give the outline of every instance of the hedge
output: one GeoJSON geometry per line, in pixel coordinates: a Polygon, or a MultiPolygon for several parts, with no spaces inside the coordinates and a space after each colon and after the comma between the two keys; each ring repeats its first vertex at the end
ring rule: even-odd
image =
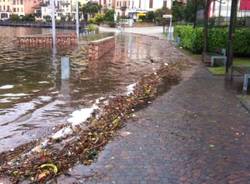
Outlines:
{"type": "MultiPolygon", "coordinates": [[[[199,27],[198,28],[194,28],[191,26],[181,26],[179,25],[175,27],[175,37],[179,36],[180,38],[180,46],[193,52],[194,53],[198,54],[202,53],[203,47],[203,28],[199,27]]],[[[235,54],[241,56],[249,56],[250,54],[250,29],[248,28],[237,28],[235,33],[235,37],[233,45],[234,53],[235,54]]],[[[227,43],[228,29],[226,28],[212,28],[210,29],[209,30],[209,35],[208,48],[209,52],[214,52],[219,48],[226,48],[227,43]]]]}

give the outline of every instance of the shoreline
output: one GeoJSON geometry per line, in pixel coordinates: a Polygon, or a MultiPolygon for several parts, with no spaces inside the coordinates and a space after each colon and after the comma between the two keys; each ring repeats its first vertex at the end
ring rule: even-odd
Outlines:
{"type": "Polygon", "coordinates": [[[126,124],[126,120],[133,117],[133,112],[138,110],[148,105],[159,95],[168,91],[173,86],[177,84],[181,81],[181,72],[185,70],[190,66],[188,61],[186,61],[168,65],[168,64],[163,65],[158,71],[149,75],[143,76],[134,88],[133,93],[127,96],[117,96],[114,98],[110,99],[110,103],[104,107],[102,115],[98,118],[90,118],[88,125],[85,129],[79,129],[73,136],[70,136],[62,141],[56,141],[50,140],[48,146],[44,149],[38,149],[36,153],[28,156],[24,153],[30,152],[34,145],[39,145],[39,141],[35,143],[28,144],[11,151],[0,154],[1,161],[1,176],[7,176],[14,182],[27,180],[39,182],[47,181],[66,171],[79,162],[85,165],[90,165],[97,159],[99,151],[102,151],[105,145],[116,136],[116,132],[126,124]],[[58,149],[58,145],[63,149],[58,149]],[[44,165],[49,168],[43,168],[44,165]],[[65,150],[69,150],[66,153],[65,150]]]}
{"type": "MultiPolygon", "coordinates": [[[[50,28],[53,26],[49,23],[18,23],[4,22],[0,22],[0,27],[21,27],[38,28],[50,28]]],[[[73,24],[57,24],[56,27],[58,29],[63,29],[74,30],[76,26],[72,23],[73,24]]]]}

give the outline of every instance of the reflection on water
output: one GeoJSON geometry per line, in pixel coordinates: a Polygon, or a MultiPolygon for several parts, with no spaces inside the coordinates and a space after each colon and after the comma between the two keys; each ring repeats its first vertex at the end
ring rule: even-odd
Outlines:
{"type": "Polygon", "coordinates": [[[19,35],[46,33],[49,30],[43,29],[19,28],[9,28],[5,27],[0,29],[0,69],[1,73],[0,78],[0,152],[37,138],[50,134],[54,126],[66,123],[69,116],[74,110],[90,106],[98,97],[114,95],[126,92],[126,86],[135,82],[144,74],[151,73],[157,68],[162,61],[163,56],[169,60],[178,56],[174,51],[171,57],[167,56],[164,51],[170,48],[168,44],[162,41],[149,37],[130,35],[121,35],[116,37],[116,45],[114,49],[99,60],[89,62],[86,58],[86,49],[82,46],[78,48],[71,48],[66,50],[44,49],[33,48],[25,49],[16,47],[13,41],[13,37],[19,35]],[[61,80],[61,73],[60,58],[66,55],[70,57],[70,80],[61,80]]]}

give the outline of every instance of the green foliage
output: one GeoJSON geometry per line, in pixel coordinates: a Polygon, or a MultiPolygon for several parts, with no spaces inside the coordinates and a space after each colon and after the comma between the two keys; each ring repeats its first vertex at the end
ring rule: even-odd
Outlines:
{"type": "Polygon", "coordinates": [[[91,18],[90,18],[88,22],[91,24],[98,24],[98,25],[102,23],[104,20],[104,15],[99,13],[95,15],[95,17],[91,18]]]}
{"type": "Polygon", "coordinates": [[[43,17],[45,21],[46,22],[48,23],[51,22],[51,16],[45,16],[43,17]]]}
{"type": "Polygon", "coordinates": [[[92,16],[90,17],[94,17],[96,13],[97,13],[101,10],[101,6],[96,2],[89,1],[80,8],[80,12],[81,10],[83,14],[84,15],[88,14],[92,16]]]}
{"type": "Polygon", "coordinates": [[[89,24],[86,28],[89,32],[97,31],[98,29],[98,27],[93,24],[89,24]]]}
{"type": "Polygon", "coordinates": [[[154,22],[155,18],[155,13],[152,11],[150,11],[146,13],[145,20],[147,22],[154,22]]]}
{"type": "MultiPolygon", "coordinates": [[[[248,58],[235,58],[234,61],[234,66],[239,66],[250,67],[250,59],[248,58]]],[[[225,66],[218,66],[216,67],[209,67],[208,70],[214,75],[224,75],[225,73],[225,66]]]]}
{"type": "Polygon", "coordinates": [[[172,9],[173,15],[173,20],[174,22],[179,21],[180,21],[184,20],[185,16],[184,11],[185,13],[185,6],[183,5],[184,4],[177,1],[175,1],[174,0],[172,9]]]}
{"type": "Polygon", "coordinates": [[[26,15],[22,17],[22,21],[27,22],[35,22],[35,16],[31,14],[27,15],[26,15]]]}
{"type": "Polygon", "coordinates": [[[107,10],[105,13],[104,17],[104,21],[109,22],[114,22],[114,18],[115,12],[114,10],[107,10]]]}
{"type": "Polygon", "coordinates": [[[35,16],[31,14],[24,16],[19,16],[14,14],[10,16],[10,21],[15,22],[35,22],[35,16]]]}
{"type": "Polygon", "coordinates": [[[19,22],[21,20],[19,16],[14,14],[13,13],[10,17],[10,21],[13,22],[19,22]]]}
{"type": "Polygon", "coordinates": [[[94,18],[95,18],[95,23],[99,25],[101,23],[104,21],[104,15],[99,13],[97,13],[94,18]]]}
{"type": "Polygon", "coordinates": [[[204,1],[203,3],[203,0],[188,0],[184,10],[184,17],[185,21],[190,22],[194,22],[196,15],[197,10],[202,9],[204,1]]]}
{"type": "Polygon", "coordinates": [[[193,22],[191,23],[195,22],[196,18],[196,12],[201,9],[203,8],[203,0],[188,0],[186,5],[183,4],[183,3],[176,1],[173,2],[172,13],[173,11],[173,21],[180,21],[193,22]]]}
{"type": "Polygon", "coordinates": [[[187,49],[193,52],[194,53],[201,53],[202,51],[203,33],[203,32],[202,28],[195,28],[195,29],[191,26],[176,26],[175,29],[175,36],[176,36],[180,37],[181,41],[181,43],[180,43],[182,47],[187,49]]]}
{"type": "Polygon", "coordinates": [[[171,14],[171,10],[170,10],[167,8],[162,8],[160,9],[159,9],[154,12],[155,16],[155,22],[160,25],[161,25],[165,22],[164,21],[163,15],[166,14],[171,14]]]}
{"type": "MultiPolygon", "coordinates": [[[[176,26],[175,29],[175,38],[176,36],[180,37],[181,41],[180,45],[184,48],[196,53],[200,54],[202,52],[203,48],[203,28],[199,27],[200,28],[194,28],[191,26],[176,26]]],[[[241,56],[249,56],[250,54],[250,29],[248,28],[238,28],[236,30],[233,44],[234,54],[241,56]]],[[[222,48],[227,48],[227,43],[228,29],[226,28],[211,28],[209,30],[208,51],[211,52],[215,52],[217,49],[222,48]]]]}

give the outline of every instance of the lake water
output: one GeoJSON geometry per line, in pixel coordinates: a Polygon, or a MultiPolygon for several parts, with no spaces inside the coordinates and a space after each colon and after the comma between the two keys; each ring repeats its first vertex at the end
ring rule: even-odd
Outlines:
{"type": "Polygon", "coordinates": [[[46,29],[20,28],[0,27],[0,122],[0,152],[12,149],[19,145],[51,134],[53,127],[62,124],[66,124],[71,113],[77,110],[91,106],[97,98],[126,93],[126,87],[135,82],[144,74],[151,73],[164,61],[160,58],[168,58],[169,62],[173,57],[178,57],[174,50],[172,56],[166,56],[164,51],[170,48],[166,41],[160,40],[150,37],[129,34],[115,36],[116,44],[114,49],[97,61],[88,61],[86,57],[86,50],[84,46],[79,46],[76,48],[61,49],[31,48],[21,48],[16,45],[14,41],[16,36],[45,33],[50,31],[46,29]],[[66,81],[61,79],[60,62],[62,56],[70,56],[70,79],[66,81]],[[153,64],[150,60],[150,57],[154,60],[153,64]]]}

